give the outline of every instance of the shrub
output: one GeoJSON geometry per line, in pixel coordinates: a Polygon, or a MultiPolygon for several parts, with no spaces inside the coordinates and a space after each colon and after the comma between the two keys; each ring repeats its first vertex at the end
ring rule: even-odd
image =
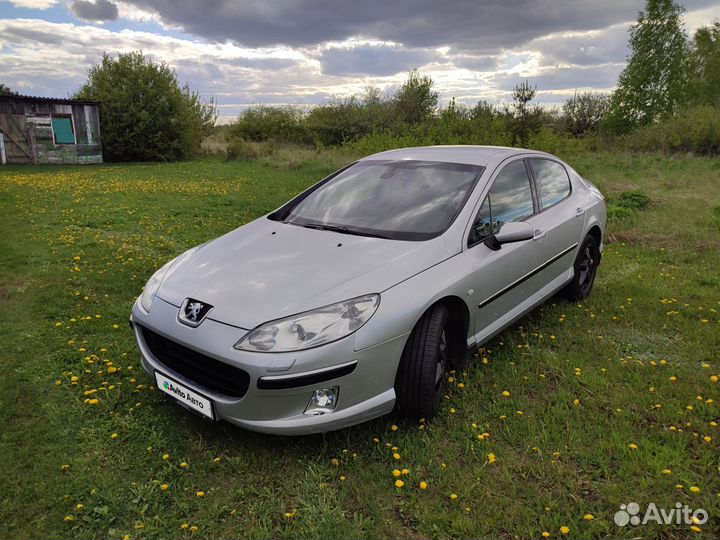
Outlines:
{"type": "Polygon", "coordinates": [[[263,157],[267,157],[274,154],[277,148],[275,141],[265,142],[254,142],[248,141],[239,137],[233,137],[227,145],[226,150],[226,155],[228,160],[246,160],[257,159],[263,157]]]}
{"type": "Polygon", "coordinates": [[[609,202],[607,210],[607,216],[609,221],[614,222],[631,220],[635,216],[637,212],[647,209],[651,205],[651,200],[642,190],[635,190],[633,191],[625,191],[613,196],[609,202]]]}
{"type": "Polygon", "coordinates": [[[699,106],[683,111],[674,117],[658,123],[638,129],[620,140],[621,145],[637,151],[690,152],[701,155],[720,155],[720,109],[710,106],[699,106]]]}
{"type": "Polygon", "coordinates": [[[232,136],[241,138],[250,141],[266,141],[271,139],[288,142],[302,143],[311,142],[305,127],[303,113],[299,108],[288,106],[275,106],[258,105],[249,108],[242,113],[231,129],[232,136]]]}

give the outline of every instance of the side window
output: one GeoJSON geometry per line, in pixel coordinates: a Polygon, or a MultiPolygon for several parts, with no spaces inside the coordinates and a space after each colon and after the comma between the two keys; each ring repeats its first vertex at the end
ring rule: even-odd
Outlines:
{"type": "Polygon", "coordinates": [[[541,203],[543,209],[550,207],[559,202],[568,196],[570,192],[570,181],[566,170],[561,164],[547,159],[531,159],[532,166],[535,173],[535,177],[541,203]]]}
{"type": "Polygon", "coordinates": [[[472,225],[468,242],[468,245],[473,245],[483,240],[492,234],[493,234],[491,221],[489,197],[486,197],[472,225]]]}
{"type": "Polygon", "coordinates": [[[523,160],[518,160],[506,166],[496,178],[487,196],[474,220],[468,241],[468,245],[473,245],[498,232],[504,223],[510,221],[521,221],[534,214],[532,190],[526,168],[523,160]]]}

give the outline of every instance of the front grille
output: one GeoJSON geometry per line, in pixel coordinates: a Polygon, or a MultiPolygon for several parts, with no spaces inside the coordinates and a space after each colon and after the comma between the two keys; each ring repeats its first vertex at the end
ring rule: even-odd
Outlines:
{"type": "Polygon", "coordinates": [[[164,337],[143,326],[139,325],[145,342],[156,359],[171,370],[204,388],[227,396],[240,398],[246,394],[249,384],[249,374],[243,370],[202,354],[164,337]]]}

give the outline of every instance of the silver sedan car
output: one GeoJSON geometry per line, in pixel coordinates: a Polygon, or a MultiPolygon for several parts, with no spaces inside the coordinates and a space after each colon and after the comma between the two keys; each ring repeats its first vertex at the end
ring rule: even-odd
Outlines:
{"type": "Polygon", "coordinates": [[[590,294],[603,248],[606,213],[604,198],[596,187],[555,156],[535,151],[501,147],[451,146],[394,150],[366,157],[325,178],[277,210],[183,254],[166,264],[149,279],[130,316],[143,364],[160,390],[187,408],[211,420],[222,419],[251,430],[281,434],[306,434],[343,428],[394,411],[412,417],[430,419],[439,411],[449,366],[466,368],[476,348],[559,291],[574,302],[590,294]]]}

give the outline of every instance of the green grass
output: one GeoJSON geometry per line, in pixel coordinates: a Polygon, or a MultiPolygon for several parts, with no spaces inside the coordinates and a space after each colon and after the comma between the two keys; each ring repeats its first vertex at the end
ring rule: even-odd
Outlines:
{"type": "Polygon", "coordinates": [[[440,416],[426,427],[389,416],[339,432],[295,438],[258,435],[221,423],[209,423],[163,399],[141,367],[127,320],[133,300],[153,270],[187,248],[222,234],[274,208],[331,170],[339,160],[310,152],[300,158],[243,162],[202,161],[172,164],[0,168],[0,310],[0,423],[2,537],[24,538],[313,537],[539,537],[544,530],[559,539],[562,525],[570,528],[569,537],[712,537],[720,534],[720,429],[717,425],[720,388],[710,377],[720,375],[720,165],[719,160],[651,155],[593,154],[565,157],[615,201],[626,191],[647,194],[651,204],[614,223],[593,295],[580,305],[552,300],[489,343],[466,373],[456,373],[440,416]],[[712,518],[697,535],[686,525],[617,527],[612,519],[620,504],[634,502],[672,509],[676,502],[707,510],[712,518]],[[410,470],[401,489],[394,488],[394,468],[410,470]]]}

